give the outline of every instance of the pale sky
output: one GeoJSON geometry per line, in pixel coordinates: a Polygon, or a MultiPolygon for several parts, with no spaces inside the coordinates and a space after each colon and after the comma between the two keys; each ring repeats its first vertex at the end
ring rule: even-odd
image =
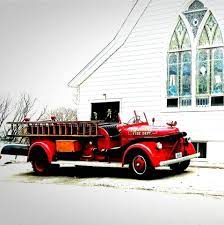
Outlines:
{"type": "Polygon", "coordinates": [[[68,82],[104,47],[112,40],[134,3],[134,0],[0,0],[0,97],[8,95],[13,97],[22,93],[28,93],[33,97],[37,98],[40,105],[48,105],[48,108],[55,108],[60,106],[73,107],[72,89],[67,87],[68,82]]]}

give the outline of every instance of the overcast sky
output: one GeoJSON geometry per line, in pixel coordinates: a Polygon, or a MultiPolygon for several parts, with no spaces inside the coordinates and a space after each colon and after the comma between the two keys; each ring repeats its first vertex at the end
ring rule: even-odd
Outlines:
{"type": "Polygon", "coordinates": [[[127,15],[133,4],[134,0],[0,0],[0,96],[9,95],[13,97],[21,93],[28,93],[37,98],[41,105],[48,105],[49,109],[61,106],[72,106],[72,89],[67,87],[68,82],[113,38],[127,15]]]}

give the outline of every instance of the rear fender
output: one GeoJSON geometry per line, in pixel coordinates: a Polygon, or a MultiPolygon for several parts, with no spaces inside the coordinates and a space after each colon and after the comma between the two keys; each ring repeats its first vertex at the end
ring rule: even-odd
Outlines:
{"type": "Polygon", "coordinates": [[[31,161],[32,160],[32,156],[36,150],[37,152],[40,147],[43,151],[44,151],[47,156],[49,164],[50,163],[51,163],[55,154],[56,150],[55,145],[55,143],[51,141],[37,141],[35,142],[31,145],[29,149],[27,161],[31,161]]]}
{"type": "Polygon", "coordinates": [[[127,164],[128,155],[133,153],[138,150],[139,152],[139,150],[143,152],[148,158],[150,161],[153,167],[152,152],[150,148],[150,146],[147,142],[147,145],[143,143],[136,143],[138,144],[134,144],[130,146],[125,150],[122,160],[122,166],[124,166],[124,164],[127,164]]]}

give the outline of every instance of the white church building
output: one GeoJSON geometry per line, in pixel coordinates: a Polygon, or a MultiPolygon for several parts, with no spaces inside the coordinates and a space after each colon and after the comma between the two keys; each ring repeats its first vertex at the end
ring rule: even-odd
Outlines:
{"type": "Polygon", "coordinates": [[[103,119],[106,115],[108,109],[115,113],[119,112],[123,120],[127,121],[133,114],[133,110],[145,112],[149,118],[155,118],[155,124],[164,124],[168,121],[177,121],[177,126],[188,133],[197,150],[201,152],[201,157],[211,161],[224,161],[224,39],[224,4],[223,0],[137,0],[118,32],[110,43],[70,81],[69,86],[74,88],[78,104],[78,120],[103,119]]]}

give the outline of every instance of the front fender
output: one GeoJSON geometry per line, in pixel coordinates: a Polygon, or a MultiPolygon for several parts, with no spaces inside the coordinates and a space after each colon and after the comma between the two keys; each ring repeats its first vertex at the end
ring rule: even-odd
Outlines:
{"type": "Polygon", "coordinates": [[[44,149],[42,150],[46,153],[48,160],[48,162],[51,163],[55,154],[56,150],[54,142],[48,141],[37,141],[35,142],[31,145],[29,149],[27,161],[31,161],[32,153],[33,155],[34,151],[37,151],[38,149],[38,147],[42,149],[44,149]]]}
{"type": "Polygon", "coordinates": [[[192,143],[190,143],[192,142],[188,143],[187,147],[184,149],[187,151],[187,155],[191,155],[196,153],[196,151],[192,143]]]}
{"type": "Polygon", "coordinates": [[[122,158],[122,165],[123,167],[125,163],[126,165],[126,157],[131,153],[137,150],[139,150],[145,153],[146,157],[147,156],[151,163],[153,163],[152,158],[152,152],[150,148],[150,144],[148,143],[137,143],[135,144],[134,144],[130,146],[126,149],[122,158]]]}

